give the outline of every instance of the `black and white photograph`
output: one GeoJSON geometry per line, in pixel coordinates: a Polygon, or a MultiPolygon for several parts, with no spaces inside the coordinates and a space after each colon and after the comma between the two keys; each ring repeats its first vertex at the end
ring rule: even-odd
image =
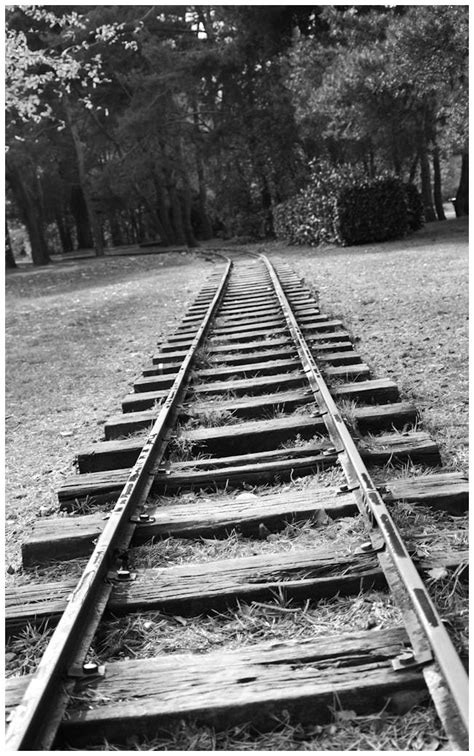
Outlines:
{"type": "Polygon", "coordinates": [[[7,4],[4,8],[5,299],[4,364],[5,386],[5,747],[8,752],[172,751],[463,752],[469,751],[468,461],[469,5],[465,3],[148,5],[122,4],[7,4]]]}

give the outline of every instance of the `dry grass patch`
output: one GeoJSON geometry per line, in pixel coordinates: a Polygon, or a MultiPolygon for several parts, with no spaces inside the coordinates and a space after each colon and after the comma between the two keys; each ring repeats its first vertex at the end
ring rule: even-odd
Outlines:
{"type": "MultiPolygon", "coordinates": [[[[284,712],[275,719],[274,727],[268,732],[263,733],[246,723],[222,730],[183,721],[174,729],[165,730],[156,738],[140,738],[132,735],[126,742],[127,748],[133,751],[296,751],[315,751],[321,753],[328,751],[411,751],[443,749],[447,741],[433,707],[415,708],[402,715],[391,714],[384,710],[368,716],[353,716],[341,710],[335,703],[332,722],[326,725],[304,726],[295,722],[284,712]]],[[[123,745],[106,742],[90,750],[123,750],[123,745]]]]}
{"type": "Polygon", "coordinates": [[[40,661],[53,632],[53,628],[38,628],[28,624],[19,634],[9,639],[5,646],[5,674],[7,678],[26,675],[34,672],[40,661]]]}
{"type": "Polygon", "coordinates": [[[192,414],[183,426],[188,429],[221,427],[219,426],[230,425],[243,421],[242,419],[235,416],[232,411],[216,406],[217,402],[210,402],[208,407],[201,400],[199,401],[200,409],[196,411],[191,410],[192,414]]]}
{"type": "Polygon", "coordinates": [[[307,447],[313,447],[319,445],[322,449],[326,448],[329,439],[322,434],[317,433],[308,439],[303,438],[298,432],[295,437],[281,443],[278,448],[291,450],[292,449],[299,449],[303,450],[307,447]]]}
{"type": "Polygon", "coordinates": [[[340,467],[336,466],[323,470],[317,474],[297,478],[291,482],[274,484],[266,483],[259,485],[244,484],[241,488],[227,486],[223,489],[210,492],[205,489],[197,489],[182,492],[174,496],[151,496],[146,506],[168,506],[177,503],[195,503],[201,500],[207,503],[214,503],[218,508],[224,496],[234,498],[249,495],[261,497],[279,495],[290,494],[296,491],[307,491],[310,495],[312,489],[318,490],[322,487],[332,487],[336,488],[346,481],[340,467]]]}
{"type": "Polygon", "coordinates": [[[358,351],[377,377],[390,377],[397,383],[404,399],[413,401],[421,413],[424,428],[431,432],[440,445],[444,464],[453,469],[463,469],[466,462],[468,399],[467,395],[468,317],[467,295],[468,225],[466,218],[427,224],[425,229],[402,241],[343,248],[288,247],[282,244],[264,245],[273,262],[284,261],[305,277],[307,285],[317,285],[322,312],[339,316],[347,327],[357,335],[358,351]]]}
{"type": "Polygon", "coordinates": [[[399,610],[392,604],[388,595],[374,591],[354,597],[340,597],[300,602],[285,598],[283,591],[264,602],[237,602],[236,606],[220,612],[214,611],[207,615],[185,617],[157,612],[140,613],[117,619],[110,619],[102,624],[94,645],[95,658],[103,662],[135,658],[144,659],[162,654],[187,653],[205,653],[220,649],[237,649],[258,643],[284,641],[291,639],[307,639],[347,632],[371,629],[386,629],[401,623],[399,610]]]}
{"type": "Polygon", "coordinates": [[[103,424],[107,417],[116,414],[119,403],[162,332],[172,330],[188,303],[192,301],[214,267],[192,255],[168,254],[85,260],[8,273],[6,280],[6,484],[7,492],[6,563],[18,569],[20,561],[19,545],[23,534],[35,518],[40,506],[50,506],[64,475],[72,473],[72,460],[78,448],[103,437],[103,424]]]}
{"type": "Polygon", "coordinates": [[[199,563],[254,556],[260,554],[285,553],[291,551],[313,549],[315,553],[333,553],[336,542],[338,551],[351,551],[362,541],[367,539],[367,525],[363,516],[339,518],[333,521],[326,514],[316,513],[316,518],[298,522],[289,523],[277,533],[264,533],[261,539],[246,537],[234,531],[226,537],[214,538],[182,539],[171,537],[133,549],[131,556],[133,566],[137,568],[158,567],[192,563],[199,563]]]}
{"type": "Polygon", "coordinates": [[[193,370],[197,370],[211,368],[213,361],[209,350],[205,347],[199,347],[195,352],[193,360],[193,370]]]}

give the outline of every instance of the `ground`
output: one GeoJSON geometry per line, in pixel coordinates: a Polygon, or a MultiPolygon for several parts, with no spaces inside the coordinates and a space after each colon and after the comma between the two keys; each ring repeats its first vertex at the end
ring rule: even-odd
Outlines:
{"type": "Polygon", "coordinates": [[[397,383],[404,399],[411,399],[421,412],[424,428],[430,431],[441,446],[444,466],[461,470],[467,464],[468,420],[468,298],[467,271],[468,259],[467,218],[439,223],[433,223],[407,240],[358,247],[314,249],[305,247],[280,248],[276,245],[269,249],[272,260],[285,260],[319,292],[322,312],[339,317],[358,342],[356,348],[377,377],[390,377],[397,383]]]}
{"type": "MultiPolygon", "coordinates": [[[[216,265],[201,254],[176,252],[157,255],[118,257],[62,263],[40,269],[27,268],[8,274],[6,284],[6,400],[7,566],[19,567],[21,535],[42,508],[54,505],[54,491],[63,476],[71,472],[75,450],[93,440],[101,440],[103,420],[119,411],[121,397],[126,394],[162,334],[170,331],[216,265]]],[[[408,239],[382,244],[343,248],[286,247],[280,243],[250,245],[249,249],[266,251],[274,262],[286,261],[319,293],[322,312],[339,317],[358,341],[357,348],[377,377],[391,377],[399,385],[403,398],[412,399],[422,413],[423,423],[441,445],[445,467],[463,469],[467,454],[467,366],[468,352],[467,221],[462,219],[432,224],[408,239]]]]}
{"type": "MultiPolygon", "coordinates": [[[[120,411],[120,402],[155,349],[161,335],[171,331],[216,265],[205,254],[172,252],[158,255],[113,257],[56,264],[44,269],[23,268],[6,275],[7,570],[16,574],[21,565],[21,539],[38,514],[55,508],[54,492],[64,475],[72,473],[74,455],[80,447],[102,439],[105,418],[120,411]]],[[[341,249],[288,247],[280,243],[249,245],[250,251],[265,251],[274,262],[287,261],[319,295],[322,313],[339,317],[357,340],[356,347],[377,377],[392,377],[401,389],[402,399],[412,399],[422,414],[423,425],[441,446],[446,469],[464,469],[467,455],[467,222],[461,219],[432,225],[403,241],[341,249]]],[[[150,747],[155,750],[206,750],[280,750],[435,750],[444,739],[431,709],[410,712],[410,716],[387,718],[384,713],[355,722],[334,722],[327,728],[299,732],[289,725],[260,740],[244,728],[218,735],[208,728],[186,728],[180,740],[176,732],[150,747]]],[[[261,616],[246,616],[245,641],[241,640],[243,618],[228,615],[219,626],[212,617],[204,627],[211,645],[229,640],[237,627],[239,643],[259,640],[270,606],[261,616]]],[[[194,623],[177,624],[160,616],[163,632],[180,649],[203,651],[190,645],[194,623]]],[[[232,546],[229,540],[215,544],[190,544],[200,558],[217,558],[232,546]]],[[[137,636],[142,645],[147,639],[149,616],[137,636]]],[[[174,558],[180,558],[171,538],[159,547],[173,551],[174,558]]],[[[134,625],[126,635],[127,643],[138,633],[134,625]]],[[[310,632],[315,633],[311,611],[307,611],[310,632]]],[[[328,607],[333,627],[337,606],[328,607]]],[[[388,606],[380,600],[379,622],[388,606]]],[[[17,665],[19,650],[14,648],[12,664],[17,665]]],[[[114,642],[115,626],[106,630],[114,642]]],[[[234,538],[236,550],[246,547],[234,538]]],[[[347,619],[347,608],[340,605],[341,614],[347,619]]],[[[39,649],[47,639],[37,638],[39,649]]],[[[372,597],[371,610],[379,604],[372,597]]],[[[451,603],[446,611],[454,616],[451,603]]],[[[360,621],[366,621],[366,607],[360,621]]]]}
{"type": "Polygon", "coordinates": [[[215,266],[195,253],[87,260],[9,273],[6,283],[6,483],[7,505],[6,538],[7,565],[17,568],[21,562],[20,547],[22,535],[41,509],[54,505],[54,492],[63,476],[71,473],[74,454],[80,446],[103,438],[103,424],[107,417],[120,411],[120,399],[130,391],[133,380],[154,350],[161,334],[170,331],[179,320],[215,266]]]}

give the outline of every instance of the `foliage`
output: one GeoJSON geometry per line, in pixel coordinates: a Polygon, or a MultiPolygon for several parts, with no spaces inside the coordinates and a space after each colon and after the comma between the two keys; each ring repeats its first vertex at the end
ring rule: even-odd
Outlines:
{"type": "Polygon", "coordinates": [[[407,216],[408,229],[411,231],[416,231],[421,229],[425,223],[423,203],[419,192],[416,186],[412,183],[406,183],[404,186],[408,217],[407,216]]]}
{"type": "Polygon", "coordinates": [[[293,198],[277,206],[273,212],[276,236],[290,243],[316,245],[324,242],[345,245],[376,241],[383,241],[403,236],[409,228],[421,227],[419,196],[415,186],[405,187],[397,177],[386,174],[370,178],[349,165],[333,167],[326,163],[314,163],[309,185],[293,198]]]}
{"type": "MultiPolygon", "coordinates": [[[[351,164],[356,172],[373,177],[386,170],[422,187],[425,211],[429,204],[429,164],[435,153],[441,158],[441,176],[452,152],[467,149],[467,10],[459,6],[151,6],[130,5],[34,6],[8,6],[6,20],[7,191],[16,219],[26,224],[35,261],[46,261],[52,239],[60,239],[62,249],[107,244],[120,245],[158,239],[164,244],[194,244],[213,235],[261,238],[272,233],[272,208],[295,196],[307,182],[311,159],[325,160],[332,165],[351,164]]],[[[303,231],[321,240],[334,237],[330,208],[325,208],[323,225],[303,231]]],[[[290,222],[286,235],[305,224],[304,215],[290,222]]],[[[295,200],[290,213],[301,214],[295,200]]],[[[280,225],[286,222],[277,210],[280,225]]]]}
{"type": "Polygon", "coordinates": [[[408,229],[408,211],[403,184],[399,179],[393,176],[384,175],[369,179],[359,179],[341,189],[336,204],[336,224],[339,242],[344,245],[356,244],[366,242],[379,242],[402,237],[408,229]]]}
{"type": "MultiPolygon", "coordinates": [[[[287,79],[294,92],[296,115],[307,151],[328,157],[333,162],[344,161],[362,165],[369,176],[390,169],[403,179],[414,182],[418,168],[426,216],[430,219],[434,216],[430,169],[431,161],[435,175],[435,196],[442,196],[438,156],[445,162],[453,150],[466,151],[468,90],[467,86],[468,26],[468,8],[459,6],[384,6],[379,9],[368,6],[366,11],[354,6],[339,12],[329,5],[325,10],[330,32],[322,45],[320,39],[297,39],[289,53],[287,79]]],[[[437,207],[438,218],[443,212],[437,207]]]]}
{"type": "Polygon", "coordinates": [[[340,169],[332,168],[328,162],[317,163],[312,164],[311,176],[308,186],[303,189],[294,197],[279,205],[274,208],[274,225],[276,236],[294,244],[305,244],[334,243],[338,241],[338,235],[335,220],[337,197],[345,179],[349,178],[351,171],[349,166],[340,169]]]}

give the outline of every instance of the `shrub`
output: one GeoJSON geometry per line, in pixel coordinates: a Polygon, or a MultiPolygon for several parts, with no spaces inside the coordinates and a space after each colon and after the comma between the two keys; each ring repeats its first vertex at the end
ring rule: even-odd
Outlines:
{"type": "Polygon", "coordinates": [[[274,224],[276,236],[290,243],[316,245],[324,242],[345,245],[387,240],[403,236],[410,230],[420,228],[422,207],[418,192],[413,185],[404,185],[397,177],[386,174],[369,179],[356,169],[348,165],[333,167],[325,163],[312,164],[310,184],[293,197],[274,208],[274,224]]]}
{"type": "Polygon", "coordinates": [[[337,242],[337,229],[335,225],[336,207],[336,198],[341,187],[351,174],[353,170],[346,166],[337,170],[326,163],[313,164],[311,166],[311,176],[309,185],[292,198],[274,208],[274,228],[276,236],[294,244],[305,244],[314,245],[324,242],[332,243],[337,242]]]}
{"type": "Polygon", "coordinates": [[[397,178],[389,176],[381,176],[373,179],[357,180],[351,185],[342,188],[337,198],[336,207],[337,226],[339,242],[344,245],[357,244],[365,242],[379,242],[405,235],[408,229],[408,217],[406,195],[402,182],[397,178]]]}
{"type": "Polygon", "coordinates": [[[423,202],[420,194],[415,185],[411,183],[404,184],[404,186],[408,211],[408,224],[409,230],[414,231],[421,229],[425,223],[423,202]]]}

